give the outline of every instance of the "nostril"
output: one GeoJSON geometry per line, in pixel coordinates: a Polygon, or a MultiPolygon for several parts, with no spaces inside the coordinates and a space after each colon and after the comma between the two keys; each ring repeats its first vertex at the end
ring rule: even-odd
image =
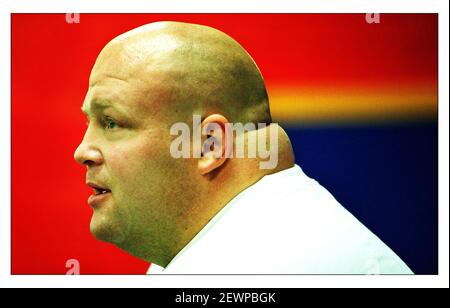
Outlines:
{"type": "Polygon", "coordinates": [[[86,160],[82,163],[85,165],[90,166],[94,165],[94,161],[90,160],[86,160]]]}

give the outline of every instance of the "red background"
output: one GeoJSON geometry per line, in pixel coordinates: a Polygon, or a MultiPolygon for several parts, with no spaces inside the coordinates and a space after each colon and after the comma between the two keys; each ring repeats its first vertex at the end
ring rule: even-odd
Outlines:
{"type": "Polygon", "coordinates": [[[299,84],[315,87],[338,86],[344,87],[378,86],[381,92],[385,88],[402,82],[416,84],[436,84],[437,60],[437,36],[429,33],[437,33],[437,15],[402,15],[382,14],[381,24],[366,24],[363,14],[341,15],[317,14],[288,15],[210,14],[157,14],[147,15],[125,14],[82,14],[80,24],[66,24],[64,14],[14,14],[12,20],[12,274],[62,274],[66,272],[65,264],[68,259],[79,259],[81,274],[144,274],[149,264],[131,256],[109,244],[95,240],[89,232],[91,211],[86,202],[90,191],[84,184],[85,169],[74,162],[72,154],[84,135],[85,121],[80,109],[87,88],[90,71],[99,52],[108,41],[125,31],[150,22],[162,20],[175,20],[209,25],[225,32],[242,44],[253,57],[264,75],[269,91],[279,85],[293,87],[299,84]]]}

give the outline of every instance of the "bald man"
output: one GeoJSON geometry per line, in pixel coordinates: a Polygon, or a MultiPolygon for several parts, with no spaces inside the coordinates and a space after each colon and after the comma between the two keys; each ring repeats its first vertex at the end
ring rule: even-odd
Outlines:
{"type": "Polygon", "coordinates": [[[88,118],[89,124],[83,140],[75,152],[75,160],[87,167],[86,182],[94,191],[88,202],[94,210],[90,228],[96,239],[112,243],[133,255],[152,263],[149,273],[228,274],[272,273],[335,274],[412,273],[398,256],[348,212],[319,184],[305,175],[295,161],[289,138],[281,127],[272,122],[266,89],[260,71],[248,53],[235,41],[224,33],[206,26],[174,22],[159,22],[143,26],[121,35],[109,42],[100,53],[91,73],[88,90],[82,109],[88,118]],[[190,130],[187,153],[190,157],[173,155],[174,136],[170,130],[177,123],[184,123],[190,130]],[[268,156],[247,155],[261,144],[276,150],[276,161],[270,168],[261,166],[268,156]],[[246,130],[230,134],[228,129],[232,123],[249,124],[246,130]],[[239,144],[243,145],[246,155],[240,156],[235,153],[239,144]],[[201,146],[211,139],[212,147],[201,146]]]}

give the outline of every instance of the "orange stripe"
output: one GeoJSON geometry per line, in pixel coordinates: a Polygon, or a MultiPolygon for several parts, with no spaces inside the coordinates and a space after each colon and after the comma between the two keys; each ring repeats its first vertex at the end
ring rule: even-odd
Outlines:
{"type": "Polygon", "coordinates": [[[436,90],[428,86],[417,86],[413,87],[406,86],[393,88],[367,88],[349,89],[315,88],[303,89],[291,87],[272,87],[268,89],[271,109],[273,120],[277,122],[300,122],[304,124],[318,124],[329,123],[387,121],[412,120],[436,118],[437,114],[437,97],[436,90]]]}

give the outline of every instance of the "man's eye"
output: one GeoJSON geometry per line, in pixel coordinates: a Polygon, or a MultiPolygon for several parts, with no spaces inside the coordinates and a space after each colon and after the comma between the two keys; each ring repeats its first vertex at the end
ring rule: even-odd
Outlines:
{"type": "Polygon", "coordinates": [[[117,121],[116,123],[112,118],[108,117],[107,117],[105,121],[105,128],[108,129],[114,129],[118,127],[117,121]]]}

